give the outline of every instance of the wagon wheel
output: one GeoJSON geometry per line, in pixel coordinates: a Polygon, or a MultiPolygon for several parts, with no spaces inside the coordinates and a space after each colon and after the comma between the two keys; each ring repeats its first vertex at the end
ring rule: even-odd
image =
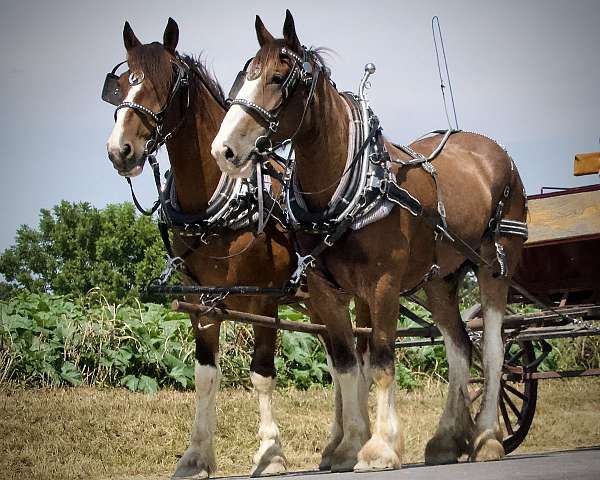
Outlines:
{"type": "MultiPolygon", "coordinates": [[[[537,380],[527,379],[523,381],[517,379],[522,373],[536,371],[536,355],[533,342],[529,341],[518,342],[510,339],[505,345],[505,358],[500,388],[499,411],[500,425],[504,434],[503,443],[506,455],[515,450],[524,440],[531,426],[535,413],[537,398],[537,380]]],[[[481,364],[481,351],[477,341],[474,341],[472,367],[478,378],[472,378],[471,398],[473,410],[478,411],[481,402],[483,375],[481,364]]],[[[477,317],[481,310],[471,309],[463,316],[465,321],[477,317]]]]}

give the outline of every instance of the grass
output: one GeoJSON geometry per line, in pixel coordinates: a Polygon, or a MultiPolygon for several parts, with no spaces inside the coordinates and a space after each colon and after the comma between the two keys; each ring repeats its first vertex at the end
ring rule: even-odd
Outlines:
{"type": "MultiPolygon", "coordinates": [[[[177,457],[186,449],[193,411],[193,393],[162,390],[152,395],[130,392],[124,389],[101,389],[85,387],[64,389],[27,389],[5,386],[0,391],[0,478],[73,479],[77,478],[134,479],[152,480],[166,478],[173,470],[177,457]]],[[[541,383],[536,418],[529,436],[517,452],[543,451],[600,445],[600,379],[553,380],[541,383]]],[[[332,412],[332,389],[313,388],[305,391],[290,389],[278,390],[275,397],[276,414],[280,424],[290,470],[313,469],[317,465],[321,449],[325,444],[332,412]]],[[[256,447],[257,408],[253,393],[242,389],[228,389],[221,392],[218,399],[218,430],[216,445],[219,468],[217,475],[247,474],[251,464],[251,457],[256,447]]],[[[432,434],[442,407],[445,384],[431,382],[423,388],[398,392],[397,403],[406,445],[404,463],[422,461],[425,442],[432,434]]]]}

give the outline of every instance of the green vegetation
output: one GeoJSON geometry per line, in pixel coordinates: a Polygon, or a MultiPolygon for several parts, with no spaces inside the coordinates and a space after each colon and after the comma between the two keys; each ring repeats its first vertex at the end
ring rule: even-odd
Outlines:
{"type": "Polygon", "coordinates": [[[36,293],[51,292],[60,295],[68,294],[83,295],[93,288],[100,288],[110,302],[132,301],[139,298],[143,301],[157,301],[145,295],[144,286],[159,274],[163,266],[164,250],[156,225],[150,218],[136,214],[135,207],[130,203],[110,205],[103,209],[94,208],[88,203],[72,203],[63,201],[50,210],[41,208],[38,228],[22,225],[16,232],[15,244],[0,255],[0,272],[6,280],[0,283],[0,298],[6,298],[17,290],[25,290],[36,293]]]}
{"type": "MultiPolygon", "coordinates": [[[[137,215],[132,204],[126,203],[97,209],[86,203],[70,203],[64,201],[50,210],[41,209],[38,228],[22,226],[17,231],[15,244],[0,255],[0,273],[5,278],[0,283],[0,376],[0,384],[11,381],[30,386],[63,386],[67,385],[124,386],[133,391],[153,392],[163,387],[186,389],[193,387],[194,339],[188,315],[173,312],[158,303],[165,298],[151,298],[145,292],[145,286],[158,275],[163,265],[163,246],[155,224],[151,219],[137,215]]],[[[330,383],[323,348],[315,336],[302,333],[280,332],[276,363],[279,386],[291,386],[302,389],[330,383]]],[[[249,372],[253,343],[252,327],[225,322],[221,329],[221,366],[224,386],[249,386],[249,372]]],[[[396,380],[404,389],[413,389],[433,377],[446,379],[449,371],[443,345],[429,345],[418,348],[397,349],[396,380]]],[[[554,341],[554,348],[540,369],[593,368],[600,364],[600,338],[554,341]]],[[[475,277],[467,275],[461,295],[461,308],[467,308],[477,301],[478,295],[475,277]]],[[[280,316],[288,320],[307,321],[304,316],[288,307],[281,307],[280,316]]],[[[429,312],[411,302],[408,307],[424,319],[429,319],[429,312]]],[[[398,327],[414,326],[409,320],[399,321],[398,327]]],[[[531,307],[521,306],[520,312],[531,307]]]]}
{"type": "MultiPolygon", "coordinates": [[[[0,301],[0,383],[11,381],[31,386],[64,386],[68,385],[125,386],[133,391],[153,392],[163,387],[182,389],[193,388],[194,340],[188,317],[157,304],[113,305],[97,290],[92,290],[88,295],[77,297],[43,294],[18,293],[9,300],[0,301]]],[[[279,385],[305,389],[315,385],[327,385],[332,381],[327,371],[324,351],[316,337],[305,333],[280,332],[276,362],[279,385]]],[[[253,343],[251,326],[224,322],[221,329],[221,366],[224,386],[249,386],[249,372],[253,343]]],[[[446,380],[448,368],[443,345],[431,345],[426,347],[397,349],[396,376],[399,386],[410,390],[435,377],[446,380]]],[[[580,338],[554,342],[555,349],[540,368],[593,368],[600,363],[600,338],[580,338]]],[[[307,321],[302,315],[287,307],[281,307],[280,316],[290,320],[307,321]]]]}
{"type": "MultiPolygon", "coordinates": [[[[76,298],[56,295],[20,293],[0,303],[0,382],[13,381],[32,386],[54,386],[71,385],[124,386],[134,391],[155,392],[159,387],[192,388],[194,380],[194,343],[192,330],[187,315],[174,312],[161,305],[149,303],[134,306],[110,304],[96,289],[85,296],[76,298]]],[[[331,382],[326,370],[324,353],[317,339],[309,334],[283,332],[280,338],[277,362],[280,385],[302,387],[331,382]]],[[[224,386],[248,386],[253,337],[251,327],[225,322],[221,330],[221,365],[224,386]]],[[[282,307],[282,315],[288,318],[298,318],[298,313],[282,307]]]]}

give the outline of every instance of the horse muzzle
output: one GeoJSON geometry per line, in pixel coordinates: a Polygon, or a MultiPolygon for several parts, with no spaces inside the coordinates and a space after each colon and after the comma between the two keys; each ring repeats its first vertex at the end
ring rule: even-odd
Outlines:
{"type": "Polygon", "coordinates": [[[118,174],[125,177],[134,177],[142,173],[145,161],[145,156],[136,159],[134,155],[129,153],[127,149],[121,149],[117,152],[111,151],[109,148],[108,155],[109,159],[113,165],[118,174]]]}

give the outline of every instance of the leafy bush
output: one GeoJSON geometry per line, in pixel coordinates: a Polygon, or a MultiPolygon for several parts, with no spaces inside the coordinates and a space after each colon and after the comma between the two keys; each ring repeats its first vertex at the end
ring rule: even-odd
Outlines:
{"type": "MultiPolygon", "coordinates": [[[[174,312],[161,305],[149,303],[134,306],[111,304],[95,289],[87,295],[79,297],[18,292],[10,301],[0,301],[0,382],[14,381],[33,386],[89,385],[108,386],[124,386],[135,391],[152,392],[164,387],[186,389],[194,386],[194,339],[188,315],[174,312]]],[[[331,379],[327,370],[325,353],[317,337],[309,334],[283,331],[279,336],[276,361],[278,385],[301,388],[331,384],[331,379]]],[[[253,344],[252,326],[225,322],[221,326],[220,362],[223,386],[250,386],[249,373],[253,344]]],[[[411,389],[420,385],[424,379],[433,377],[447,379],[448,366],[443,345],[429,345],[424,347],[396,349],[396,380],[402,388],[411,389]]],[[[597,368],[600,362],[600,337],[553,341],[555,348],[539,369],[597,368]]],[[[306,321],[302,314],[283,306],[279,311],[282,318],[298,321],[306,321]]],[[[399,322],[399,327],[412,326],[410,321],[399,322]]],[[[416,306],[417,313],[428,316],[416,306]]]]}
{"type": "Polygon", "coordinates": [[[187,317],[155,304],[141,304],[137,307],[111,305],[96,291],[76,302],[65,296],[55,296],[44,294],[21,294],[6,302],[1,302],[0,341],[5,360],[1,377],[13,379],[31,385],[124,385],[133,390],[154,391],[160,386],[188,386],[193,380],[192,354],[193,344],[187,317]]]}
{"type": "Polygon", "coordinates": [[[143,301],[153,300],[144,291],[146,284],[158,275],[163,264],[164,250],[156,224],[149,218],[138,215],[132,203],[108,205],[103,209],[98,209],[85,202],[73,203],[63,201],[50,210],[41,209],[38,228],[22,225],[17,231],[14,245],[0,254],[0,274],[4,275],[7,282],[0,282],[0,298],[7,298],[13,289],[25,289],[35,293],[50,292],[61,295],[69,294],[83,295],[93,287],[99,287],[111,302],[132,301],[140,297],[143,301]]]}
{"type": "MultiPolygon", "coordinates": [[[[11,380],[37,386],[86,385],[124,386],[135,391],[153,392],[162,387],[192,388],[194,384],[194,339],[188,316],[151,303],[140,304],[136,307],[110,304],[96,289],[85,297],[75,298],[56,295],[19,293],[10,300],[0,302],[0,382],[11,380]]],[[[330,382],[326,369],[324,352],[315,337],[302,333],[282,332],[277,360],[278,378],[281,385],[306,388],[314,384],[324,384],[330,382]]],[[[224,386],[248,385],[251,356],[253,347],[251,326],[224,322],[221,329],[221,365],[224,386]]],[[[282,308],[282,315],[288,318],[298,318],[298,314],[290,309],[282,308]]]]}

